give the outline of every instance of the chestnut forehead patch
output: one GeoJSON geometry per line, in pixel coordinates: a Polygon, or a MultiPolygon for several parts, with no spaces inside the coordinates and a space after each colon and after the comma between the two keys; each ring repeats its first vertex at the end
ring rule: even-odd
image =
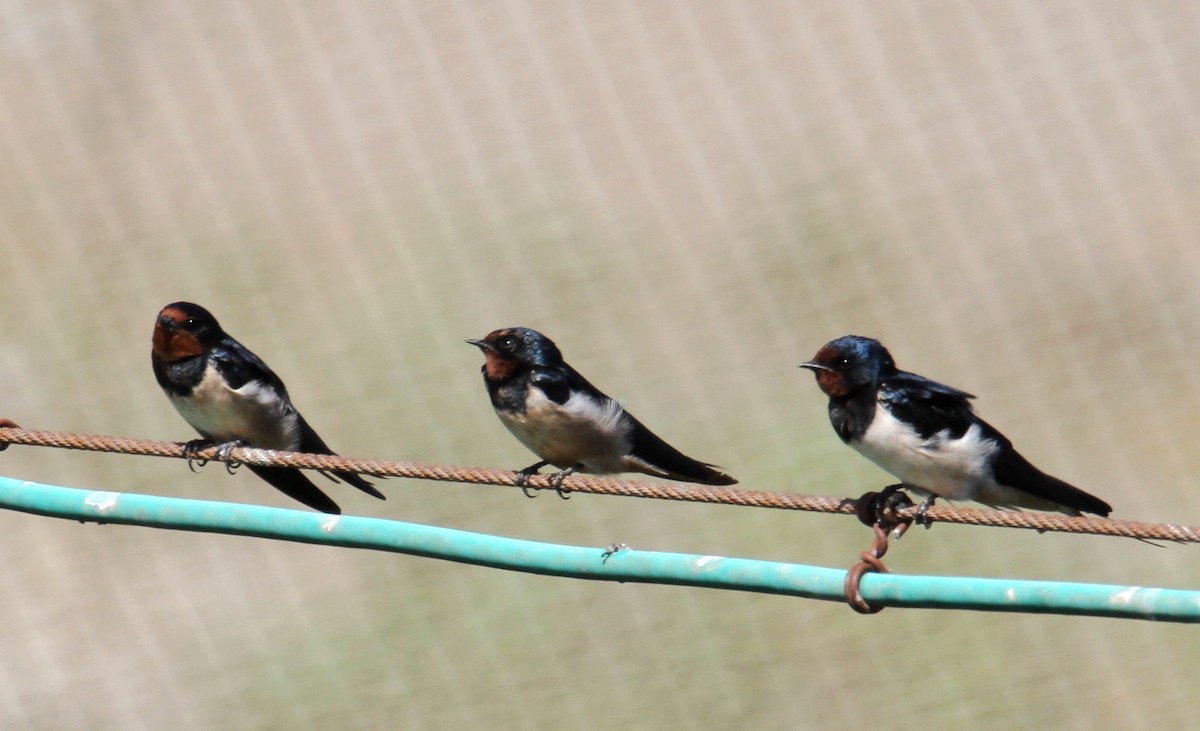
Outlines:
{"type": "Polygon", "coordinates": [[[818,363],[825,364],[833,362],[839,357],[839,353],[838,349],[828,344],[820,349],[816,354],[812,360],[818,363]]]}
{"type": "Polygon", "coordinates": [[[177,324],[181,325],[186,322],[189,318],[184,312],[177,308],[173,307],[165,307],[159,314],[159,319],[164,319],[169,320],[177,324]]]}

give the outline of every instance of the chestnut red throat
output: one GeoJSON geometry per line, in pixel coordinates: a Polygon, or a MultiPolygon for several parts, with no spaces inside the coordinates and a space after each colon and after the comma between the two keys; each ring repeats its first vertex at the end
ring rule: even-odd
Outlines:
{"type": "Polygon", "coordinates": [[[485,361],[484,367],[487,377],[496,380],[506,380],[516,372],[520,366],[519,362],[515,359],[503,355],[492,349],[484,349],[485,361]]]}
{"type": "Polygon", "coordinates": [[[152,337],[152,350],[162,361],[171,362],[203,354],[204,349],[194,334],[182,329],[183,324],[188,320],[187,316],[176,308],[168,307],[162,310],[157,318],[152,337]]]}
{"type": "Polygon", "coordinates": [[[818,386],[826,395],[836,398],[847,396],[850,392],[846,381],[841,374],[832,369],[832,365],[840,355],[837,350],[826,345],[817,352],[811,362],[815,367],[814,372],[818,386]]]}

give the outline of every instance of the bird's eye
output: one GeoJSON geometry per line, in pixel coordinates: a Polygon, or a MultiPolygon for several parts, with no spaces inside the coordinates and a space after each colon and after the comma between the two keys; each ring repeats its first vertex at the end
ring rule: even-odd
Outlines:
{"type": "Polygon", "coordinates": [[[844,356],[837,359],[836,364],[839,368],[847,368],[851,365],[851,361],[849,357],[844,356]]]}
{"type": "Polygon", "coordinates": [[[516,345],[516,338],[509,336],[502,338],[500,342],[500,347],[505,350],[513,350],[516,345]]]}

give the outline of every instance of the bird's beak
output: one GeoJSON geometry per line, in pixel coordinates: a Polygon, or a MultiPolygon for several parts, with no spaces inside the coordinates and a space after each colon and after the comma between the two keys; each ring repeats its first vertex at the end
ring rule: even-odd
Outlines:
{"type": "Polygon", "coordinates": [[[484,340],[476,339],[468,339],[464,342],[475,346],[485,351],[494,351],[492,344],[484,340]]]}
{"type": "Polygon", "coordinates": [[[799,367],[815,371],[832,371],[829,367],[814,361],[809,361],[798,365],[799,367]]]}

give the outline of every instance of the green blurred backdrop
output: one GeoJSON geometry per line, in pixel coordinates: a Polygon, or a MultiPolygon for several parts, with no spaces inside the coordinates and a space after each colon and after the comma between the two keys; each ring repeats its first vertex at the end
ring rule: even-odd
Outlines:
{"type": "MultiPolygon", "coordinates": [[[[1191,3],[957,5],[938,3],[704,3],[84,2],[9,0],[0,7],[0,416],[37,428],[184,440],[194,436],[162,396],[149,369],[150,330],[159,307],[178,298],[199,301],[282,375],[297,404],[334,448],[351,455],[520,468],[533,460],[493,416],[479,374],[480,354],[462,340],[516,324],[554,337],[574,365],[684,452],[723,465],[748,488],[850,496],[888,483],[886,476],[837,442],[811,375],[794,367],[828,339],[850,332],[882,338],[902,366],[979,394],[979,409],[1036,463],[1112,502],[1116,518],[1200,523],[1198,490],[1200,202],[1200,19],[1191,3]]],[[[1193,722],[1200,640],[1193,628],[1124,621],[901,610],[864,618],[837,604],[690,589],[574,582],[366,552],[68,522],[0,512],[0,727],[41,729],[478,728],[496,729],[839,728],[1179,728],[1193,722]]],[[[332,485],[346,511],[548,541],[850,565],[870,534],[847,518],[587,496],[527,500],[514,490],[388,480],[387,503],[332,485]]],[[[1200,588],[1195,549],[1095,538],[944,526],[910,535],[888,558],[898,571],[1200,588]]],[[[57,484],[297,507],[248,473],[190,472],[178,461],[15,447],[0,455],[0,473],[57,484]]]]}

